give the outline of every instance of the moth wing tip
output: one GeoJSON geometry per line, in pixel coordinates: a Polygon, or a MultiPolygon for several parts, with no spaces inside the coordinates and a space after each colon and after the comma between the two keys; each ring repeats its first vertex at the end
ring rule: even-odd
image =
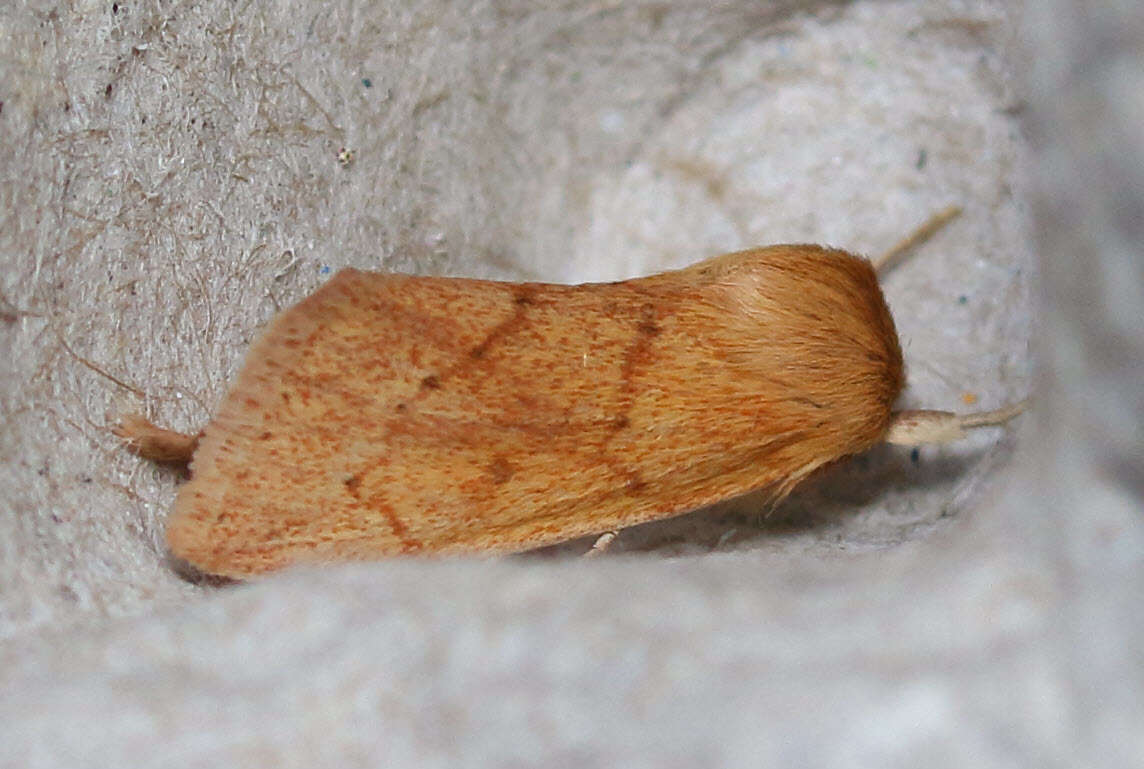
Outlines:
{"type": "Polygon", "coordinates": [[[178,500],[167,521],[165,535],[167,549],[173,557],[188,564],[201,571],[212,574],[217,573],[210,557],[209,541],[197,517],[187,512],[178,500]]]}

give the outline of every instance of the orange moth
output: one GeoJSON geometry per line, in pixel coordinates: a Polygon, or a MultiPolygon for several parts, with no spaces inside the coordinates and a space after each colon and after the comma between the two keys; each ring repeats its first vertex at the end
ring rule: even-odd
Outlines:
{"type": "MultiPolygon", "coordinates": [[[[166,534],[171,553],[206,573],[243,578],[295,564],[398,556],[515,552],[664,518],[762,488],[778,500],[817,469],[885,441],[913,444],[956,440],[966,428],[1009,420],[1020,407],[973,415],[892,411],[906,380],[899,341],[871,262],[844,251],[808,245],[781,245],[718,256],[683,269],[615,283],[570,286],[342,271],[315,293],[276,317],[255,344],[217,415],[197,437],[162,430],[136,416],[116,428],[137,454],[159,461],[190,461],[191,479],[179,490],[166,534]]],[[[956,212],[950,210],[926,227],[931,231],[956,212]]]]}

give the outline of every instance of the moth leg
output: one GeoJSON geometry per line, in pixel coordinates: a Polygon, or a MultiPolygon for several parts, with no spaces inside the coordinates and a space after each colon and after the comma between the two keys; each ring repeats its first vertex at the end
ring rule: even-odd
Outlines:
{"type": "Polygon", "coordinates": [[[597,557],[606,551],[619,534],[619,530],[613,530],[604,533],[599,536],[589,551],[582,556],[586,558],[593,557],[597,557]]]}
{"type": "Polygon", "coordinates": [[[931,216],[929,220],[880,256],[870,260],[876,272],[882,272],[898,261],[904,254],[920,245],[930,238],[951,221],[963,212],[960,206],[952,205],[931,216]]]}
{"type": "Polygon", "coordinates": [[[967,431],[979,427],[1003,425],[1024,411],[1028,403],[1028,399],[996,410],[966,414],[957,414],[950,412],[926,410],[909,410],[894,413],[884,441],[896,445],[916,446],[928,444],[939,444],[958,440],[965,437],[967,431]]]}
{"type": "Polygon", "coordinates": [[[200,440],[201,434],[189,435],[157,427],[141,415],[132,414],[125,417],[112,429],[112,433],[123,439],[128,450],[140,457],[157,463],[176,464],[186,464],[190,462],[200,440]]]}

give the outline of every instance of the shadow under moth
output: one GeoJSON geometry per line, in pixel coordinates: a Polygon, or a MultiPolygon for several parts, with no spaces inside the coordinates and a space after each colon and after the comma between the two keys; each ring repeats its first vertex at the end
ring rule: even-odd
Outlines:
{"type": "MultiPolygon", "coordinates": [[[[179,489],[166,534],[172,554],[206,573],[241,579],[294,564],[399,556],[516,552],[665,518],[762,488],[776,501],[818,469],[883,442],[913,445],[956,440],[969,428],[1007,422],[1022,406],[969,415],[932,411],[893,411],[906,380],[899,341],[871,261],[840,250],[810,245],[778,245],[718,256],[679,270],[607,284],[513,283],[342,270],[312,295],[277,316],[252,347],[240,373],[213,420],[195,437],[160,429],[141,417],[127,417],[115,430],[135,453],[158,462],[190,462],[191,479],[179,489]]],[[[879,262],[887,261],[924,238],[957,213],[952,209],[939,215],[879,262]]]]}

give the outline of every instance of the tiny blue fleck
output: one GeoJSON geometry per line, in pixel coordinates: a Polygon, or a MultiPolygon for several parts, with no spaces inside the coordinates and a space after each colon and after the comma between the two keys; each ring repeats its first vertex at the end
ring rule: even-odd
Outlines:
{"type": "Polygon", "coordinates": [[[322,265],[319,270],[320,274],[324,275],[329,274],[331,268],[327,265],[322,265]]]}
{"type": "Polygon", "coordinates": [[[361,82],[365,88],[371,88],[372,86],[372,82],[370,78],[363,78],[361,82]]]}
{"type": "Polygon", "coordinates": [[[916,464],[920,461],[920,450],[917,448],[913,448],[910,454],[910,458],[913,463],[916,464]]]}
{"type": "Polygon", "coordinates": [[[958,303],[962,305],[968,304],[967,303],[969,298],[965,295],[960,295],[958,298],[958,303]]]}

